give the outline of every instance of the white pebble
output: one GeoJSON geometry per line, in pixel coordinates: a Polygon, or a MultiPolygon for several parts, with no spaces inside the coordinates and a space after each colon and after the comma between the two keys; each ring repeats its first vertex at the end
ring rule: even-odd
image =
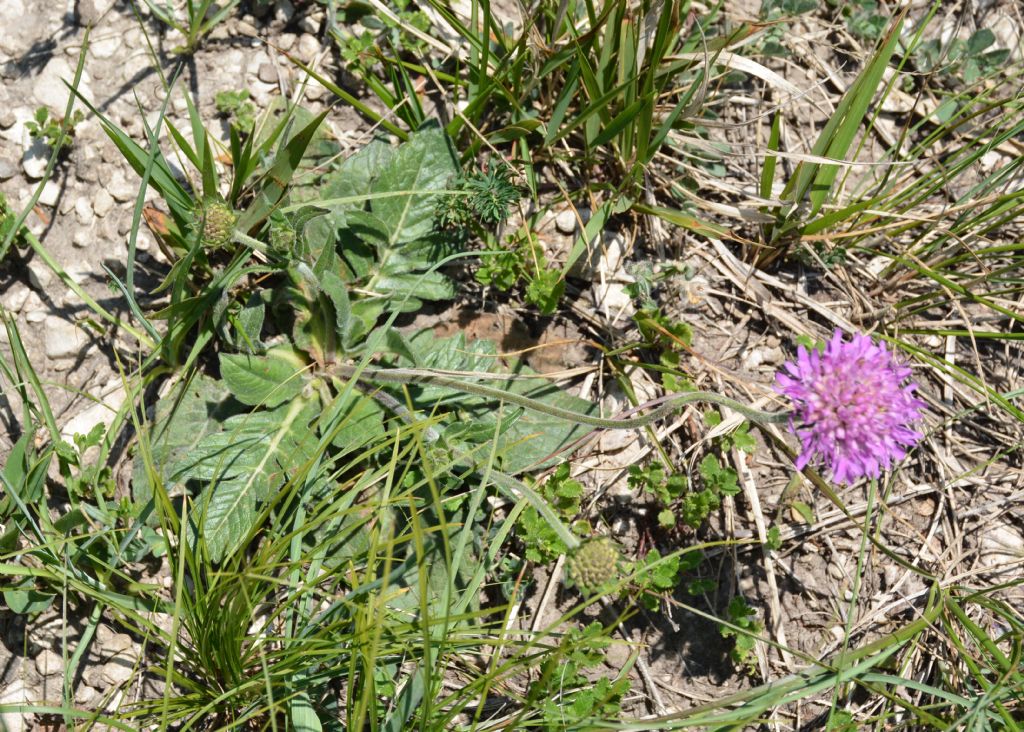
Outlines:
{"type": "Polygon", "coordinates": [[[556,228],[562,233],[569,235],[575,232],[577,224],[577,219],[575,211],[570,208],[561,212],[556,216],[555,223],[556,228]]]}
{"type": "Polygon", "coordinates": [[[79,223],[84,226],[91,224],[95,216],[92,205],[87,197],[81,196],[76,199],[74,205],[74,209],[79,223]]]}
{"type": "Polygon", "coordinates": [[[36,670],[40,676],[45,677],[55,675],[62,672],[64,667],[63,659],[60,655],[49,649],[45,649],[37,655],[34,662],[36,670]]]}
{"type": "Polygon", "coordinates": [[[52,208],[56,206],[61,192],[61,188],[53,179],[46,181],[41,191],[37,202],[52,208]]]}
{"type": "Polygon", "coordinates": [[[38,259],[34,259],[28,263],[28,274],[30,283],[38,290],[45,290],[49,284],[53,281],[53,275],[50,269],[45,263],[38,259]]]}
{"type": "Polygon", "coordinates": [[[108,191],[113,198],[119,202],[126,202],[134,200],[138,192],[138,187],[127,180],[122,172],[116,172],[112,178],[108,186],[108,191]]]}
{"type": "Polygon", "coordinates": [[[22,157],[22,167],[27,177],[33,180],[37,180],[43,177],[47,166],[50,150],[40,139],[35,139],[25,151],[22,157]]]}
{"type": "Polygon", "coordinates": [[[312,60],[320,51],[320,45],[317,39],[312,35],[305,33],[298,38],[298,56],[301,61],[308,62],[312,60]]]}
{"type": "Polygon", "coordinates": [[[44,344],[47,357],[53,359],[60,359],[77,355],[87,347],[88,339],[81,329],[74,324],[64,319],[48,315],[45,320],[44,327],[44,344]]]}
{"type": "Polygon", "coordinates": [[[27,287],[21,286],[13,286],[4,299],[4,307],[8,312],[17,313],[21,311],[32,292],[27,287]]]}
{"type": "Polygon", "coordinates": [[[103,217],[113,208],[114,200],[110,193],[104,188],[99,188],[94,196],[92,206],[96,216],[103,217]]]}

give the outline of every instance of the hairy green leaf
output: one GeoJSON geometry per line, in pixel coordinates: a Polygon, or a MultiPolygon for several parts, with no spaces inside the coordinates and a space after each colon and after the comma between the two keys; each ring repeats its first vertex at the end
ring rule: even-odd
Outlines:
{"type": "Polygon", "coordinates": [[[252,406],[260,405],[268,407],[275,407],[296,397],[302,390],[305,383],[301,376],[304,364],[302,358],[292,348],[274,348],[265,356],[256,356],[249,354],[220,354],[221,374],[226,385],[234,397],[244,404],[252,406]]]}

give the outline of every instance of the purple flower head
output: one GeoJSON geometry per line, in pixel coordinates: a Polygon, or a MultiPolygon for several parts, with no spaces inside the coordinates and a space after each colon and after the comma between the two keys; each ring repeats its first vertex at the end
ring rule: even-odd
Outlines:
{"type": "Polygon", "coordinates": [[[787,362],[776,376],[776,390],[792,400],[795,409],[789,425],[801,442],[802,449],[796,463],[797,469],[802,469],[812,460],[821,460],[830,468],[834,481],[849,483],[863,476],[879,477],[880,470],[905,457],[907,448],[913,447],[924,435],[908,426],[920,418],[924,403],[914,396],[916,383],[902,384],[911,374],[910,369],[897,363],[885,346],[876,344],[866,335],[854,335],[851,342],[844,342],[842,332],[837,329],[823,352],[809,352],[801,345],[795,362],[787,362]]]}

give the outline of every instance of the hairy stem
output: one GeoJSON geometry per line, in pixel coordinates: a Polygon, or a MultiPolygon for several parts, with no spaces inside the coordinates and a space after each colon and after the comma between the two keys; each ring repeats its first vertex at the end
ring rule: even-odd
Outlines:
{"type": "Polygon", "coordinates": [[[337,365],[334,370],[342,377],[380,383],[415,384],[421,383],[447,387],[468,393],[499,400],[572,422],[607,429],[633,429],[646,426],[686,404],[697,402],[706,402],[734,410],[747,419],[759,423],[786,423],[790,417],[790,412],[769,412],[754,409],[735,400],[713,392],[693,391],[672,395],[659,403],[645,415],[625,418],[602,418],[546,404],[526,396],[478,383],[477,380],[508,380],[508,375],[473,372],[437,372],[428,370],[395,368],[387,369],[363,368],[347,365],[337,365]]]}

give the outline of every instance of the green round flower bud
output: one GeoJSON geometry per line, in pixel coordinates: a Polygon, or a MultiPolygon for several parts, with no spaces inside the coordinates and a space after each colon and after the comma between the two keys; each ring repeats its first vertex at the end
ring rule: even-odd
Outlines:
{"type": "Polygon", "coordinates": [[[617,579],[619,575],[620,554],[615,544],[611,539],[601,537],[584,542],[568,560],[568,576],[569,584],[576,587],[586,595],[596,594],[607,584],[617,579]]]}
{"type": "Polygon", "coordinates": [[[225,202],[216,198],[208,197],[197,207],[196,214],[197,222],[202,224],[202,245],[209,249],[219,249],[227,246],[231,241],[237,217],[233,209],[225,202]]]}

